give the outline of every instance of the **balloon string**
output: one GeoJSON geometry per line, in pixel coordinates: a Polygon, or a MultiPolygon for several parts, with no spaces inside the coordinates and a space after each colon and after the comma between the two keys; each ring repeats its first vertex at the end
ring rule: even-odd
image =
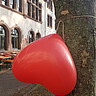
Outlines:
{"type": "Polygon", "coordinates": [[[64,40],[64,23],[61,19],[58,23],[56,31],[57,33],[60,25],[60,24],[61,22],[63,26],[62,27],[62,37],[64,40]]]}

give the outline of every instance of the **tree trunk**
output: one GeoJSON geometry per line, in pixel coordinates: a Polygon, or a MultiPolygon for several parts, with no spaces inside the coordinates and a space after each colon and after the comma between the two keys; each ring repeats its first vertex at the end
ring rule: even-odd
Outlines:
{"type": "MultiPolygon", "coordinates": [[[[95,56],[96,52],[95,53],[96,47],[95,49],[96,41],[96,35],[95,37],[96,31],[96,16],[95,18],[96,13],[95,9],[96,5],[96,0],[54,0],[55,4],[56,12],[57,21],[56,19],[56,25],[58,24],[59,20],[62,20],[64,23],[64,40],[68,47],[71,53],[75,63],[77,70],[77,83],[75,89],[69,94],[66,96],[95,96],[96,94],[96,86],[95,88],[96,80],[96,73],[95,68],[96,70],[96,63],[95,65],[96,60],[95,56]]],[[[59,32],[62,37],[62,32],[61,34],[62,28],[62,23],[59,29],[58,30],[58,34],[59,32]]]]}

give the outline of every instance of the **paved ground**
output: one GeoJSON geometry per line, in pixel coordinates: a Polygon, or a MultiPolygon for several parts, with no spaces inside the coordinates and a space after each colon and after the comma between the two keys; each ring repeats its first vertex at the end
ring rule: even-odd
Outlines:
{"type": "Polygon", "coordinates": [[[17,80],[15,78],[12,73],[12,71],[8,70],[10,71],[5,72],[0,74],[0,96],[56,96],[54,95],[47,90],[43,87],[41,85],[33,84],[28,84],[20,82],[17,80]]]}
{"type": "Polygon", "coordinates": [[[14,77],[11,71],[8,71],[2,74],[0,74],[0,96],[10,96],[15,92],[19,90],[20,90],[20,88],[30,85],[31,84],[27,84],[17,81],[14,77]]]}

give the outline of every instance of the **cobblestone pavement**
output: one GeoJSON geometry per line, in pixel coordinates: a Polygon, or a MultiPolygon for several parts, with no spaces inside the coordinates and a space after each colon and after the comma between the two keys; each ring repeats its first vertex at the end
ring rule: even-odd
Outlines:
{"type": "Polygon", "coordinates": [[[9,72],[6,72],[2,74],[0,74],[0,96],[56,96],[54,94],[50,93],[47,89],[42,86],[38,84],[31,84],[23,83],[15,79],[15,78],[12,73],[12,71],[7,71],[9,72]]]}
{"type": "Polygon", "coordinates": [[[19,92],[14,93],[14,95],[12,96],[55,96],[55,95],[51,93],[44,87],[40,85],[36,85],[35,87],[29,86],[18,91],[19,92]]]}

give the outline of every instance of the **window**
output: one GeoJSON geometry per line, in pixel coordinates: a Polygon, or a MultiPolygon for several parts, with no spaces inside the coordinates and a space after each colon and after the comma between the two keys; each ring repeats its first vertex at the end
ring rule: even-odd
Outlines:
{"type": "Polygon", "coordinates": [[[51,3],[50,6],[51,12],[53,10],[52,7],[52,1],[49,3],[51,3]]]}
{"type": "Polygon", "coordinates": [[[22,0],[17,0],[16,4],[17,2],[17,11],[22,12],[22,0]]]}
{"type": "Polygon", "coordinates": [[[39,2],[40,1],[36,0],[36,4],[38,7],[39,2]]]}
{"type": "Polygon", "coordinates": [[[40,1],[38,0],[32,0],[30,3],[29,0],[27,0],[27,6],[28,14],[27,15],[29,16],[34,20],[41,22],[42,21],[41,16],[42,18],[42,4],[38,2],[40,1]],[[30,14],[31,14],[31,15],[30,16],[30,14]]]}
{"type": "Polygon", "coordinates": [[[14,0],[10,0],[10,8],[14,8],[14,0]]]}
{"type": "Polygon", "coordinates": [[[8,0],[2,0],[2,4],[5,5],[9,5],[7,4],[8,0]]]}
{"type": "Polygon", "coordinates": [[[42,5],[43,4],[39,3],[39,14],[38,12],[39,16],[39,20],[41,23],[42,19],[42,12],[41,7],[42,9],[42,5]]]}
{"type": "Polygon", "coordinates": [[[31,8],[30,10],[31,6],[29,2],[27,2],[27,11],[28,9],[27,15],[30,16],[31,16],[31,10],[30,12],[31,8]]]}
{"type": "Polygon", "coordinates": [[[32,2],[33,4],[35,0],[32,0],[32,2]]]}
{"type": "Polygon", "coordinates": [[[33,5],[32,6],[32,18],[35,18],[35,9],[33,5]]]}
{"type": "Polygon", "coordinates": [[[11,31],[12,43],[12,48],[14,48],[18,49],[19,47],[19,36],[18,32],[16,28],[15,28],[11,31]]]}
{"type": "Polygon", "coordinates": [[[36,20],[38,20],[38,8],[36,8],[36,20]]]}
{"type": "Polygon", "coordinates": [[[41,23],[42,19],[42,12],[43,11],[39,10],[39,20],[41,23]]]}
{"type": "Polygon", "coordinates": [[[5,39],[5,31],[3,27],[1,25],[0,28],[0,50],[5,49],[5,42],[6,44],[5,39]]]}
{"type": "Polygon", "coordinates": [[[48,8],[52,11],[53,10],[52,7],[52,0],[47,0],[47,8],[48,8]]]}
{"type": "Polygon", "coordinates": [[[34,36],[34,32],[32,31],[30,31],[29,36],[29,43],[33,42],[35,40],[34,36]]]}
{"type": "Polygon", "coordinates": [[[43,4],[39,3],[39,8],[42,8],[42,5],[43,4]]]}
{"type": "Polygon", "coordinates": [[[37,33],[36,36],[36,40],[40,38],[41,38],[41,34],[39,33],[37,33]]]}
{"type": "Polygon", "coordinates": [[[50,15],[49,22],[50,20],[50,25],[48,26],[52,27],[52,17],[50,15]]]}
{"type": "Polygon", "coordinates": [[[47,15],[47,26],[52,28],[52,17],[49,15],[47,15]]]}
{"type": "Polygon", "coordinates": [[[8,6],[12,9],[14,9],[20,12],[22,12],[22,0],[2,0],[2,5],[4,5],[8,6]]]}
{"type": "Polygon", "coordinates": [[[50,22],[49,24],[50,20],[50,16],[48,14],[47,19],[47,26],[50,26],[50,22]]]}

